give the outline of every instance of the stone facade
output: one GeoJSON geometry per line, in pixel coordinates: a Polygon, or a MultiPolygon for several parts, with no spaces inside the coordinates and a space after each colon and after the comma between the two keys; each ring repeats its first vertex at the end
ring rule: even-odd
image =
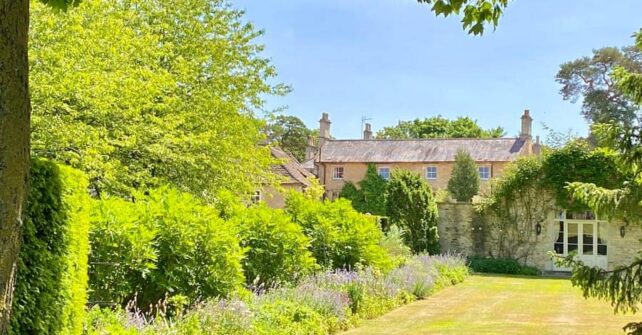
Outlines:
{"type": "Polygon", "coordinates": [[[324,112],[319,122],[320,135],[316,144],[310,139],[307,146],[304,166],[315,173],[326,190],[326,198],[335,199],[347,181],[357,185],[365,176],[369,164],[374,164],[377,168],[404,169],[416,172],[423,177],[434,190],[445,189],[451,177],[456,155],[460,150],[467,151],[480,168],[488,166],[490,178],[481,180],[480,189],[483,193],[490,188],[490,179],[500,177],[508,164],[521,157],[540,153],[539,137],[532,141],[532,118],[526,109],[521,117],[521,129],[519,137],[507,138],[441,138],[419,139],[373,139],[371,124],[366,124],[362,139],[339,140],[332,138],[330,130],[331,123],[328,114],[324,112]],[[435,178],[427,178],[426,168],[435,166],[437,174],[435,178]],[[343,177],[337,178],[334,174],[335,168],[343,168],[343,177]]]}
{"type": "MultiPolygon", "coordinates": [[[[324,186],[329,197],[334,198],[341,190],[347,181],[357,184],[364,179],[367,171],[368,163],[326,163],[319,171],[319,179],[324,186]],[[344,179],[333,179],[334,167],[344,167],[344,179]]],[[[422,176],[434,190],[445,189],[451,177],[452,170],[454,166],[454,162],[433,162],[411,163],[381,163],[371,162],[378,168],[389,168],[391,171],[395,169],[403,169],[413,171],[422,176]],[[426,179],[426,169],[428,166],[437,168],[437,179],[426,179]]],[[[478,167],[486,166],[490,168],[491,178],[496,178],[501,176],[505,168],[510,162],[479,162],[478,167]]],[[[490,189],[490,180],[480,180],[480,191],[484,192],[490,189]]]]}
{"type": "MultiPolygon", "coordinates": [[[[470,203],[440,203],[438,227],[441,251],[459,253],[469,256],[489,256],[494,246],[489,240],[487,218],[477,213],[470,203]]],[[[607,244],[607,270],[612,270],[617,267],[629,264],[634,261],[642,247],[642,228],[636,225],[625,226],[623,238],[619,229],[625,224],[615,221],[607,224],[606,238],[607,244]]],[[[541,233],[533,237],[526,256],[521,262],[545,271],[561,271],[568,270],[556,267],[548,254],[554,250],[554,244],[558,237],[559,221],[554,218],[554,214],[550,213],[547,220],[541,224],[541,233]]]]}

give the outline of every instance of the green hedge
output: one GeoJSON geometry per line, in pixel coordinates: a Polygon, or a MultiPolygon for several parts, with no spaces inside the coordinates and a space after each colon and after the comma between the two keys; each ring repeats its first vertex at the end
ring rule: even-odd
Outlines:
{"type": "Polygon", "coordinates": [[[239,212],[231,221],[240,231],[241,246],[246,250],[243,266],[247,283],[257,285],[264,285],[268,287],[289,282],[293,282],[302,277],[311,273],[317,268],[316,261],[308,249],[311,241],[305,235],[301,227],[295,223],[291,219],[283,210],[269,208],[264,203],[249,207],[239,212]]]}
{"type": "Polygon", "coordinates": [[[135,298],[139,307],[147,308],[168,296],[184,296],[189,303],[201,298],[225,296],[243,287],[244,278],[241,263],[245,252],[240,246],[236,228],[219,217],[219,211],[206,205],[197,197],[169,188],[153,190],[147,195],[137,195],[135,202],[118,199],[107,199],[99,201],[92,216],[91,235],[92,248],[90,258],[92,265],[90,273],[91,302],[110,302],[124,305],[135,298]]]}
{"type": "Polygon", "coordinates": [[[469,266],[473,271],[483,273],[511,274],[516,275],[538,276],[542,273],[536,268],[530,266],[526,266],[513,259],[499,259],[479,257],[472,257],[468,259],[469,266]]]}
{"type": "Polygon", "coordinates": [[[291,192],[286,199],[286,212],[291,216],[293,221],[303,227],[303,231],[312,241],[310,249],[318,264],[324,268],[351,269],[369,266],[386,271],[394,268],[393,259],[380,244],[384,234],[379,228],[376,217],[357,212],[346,199],[338,199],[334,201],[321,201],[310,199],[299,193],[291,192]]]}
{"type": "Polygon", "coordinates": [[[89,244],[89,209],[91,201],[87,192],[88,180],[81,172],[44,160],[33,160],[31,169],[30,189],[23,235],[10,329],[10,334],[81,334],[87,298],[87,275],[89,244]]]}

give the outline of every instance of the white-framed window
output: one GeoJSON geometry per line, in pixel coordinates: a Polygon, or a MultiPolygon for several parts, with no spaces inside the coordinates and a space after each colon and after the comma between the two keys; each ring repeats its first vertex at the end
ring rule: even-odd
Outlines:
{"type": "Polygon", "coordinates": [[[558,229],[558,237],[554,243],[554,251],[560,255],[567,255],[572,252],[576,252],[581,256],[607,256],[608,252],[608,245],[607,241],[608,231],[608,222],[597,217],[593,212],[586,211],[575,212],[562,210],[557,213],[555,219],[558,229]]]}
{"type": "Polygon", "coordinates": [[[426,179],[433,180],[437,179],[437,167],[433,166],[427,166],[425,170],[425,175],[426,179]]]}
{"type": "Polygon", "coordinates": [[[378,173],[383,179],[388,180],[390,177],[390,168],[388,167],[379,167],[378,169],[378,173]]]}
{"type": "Polygon", "coordinates": [[[251,202],[255,204],[261,201],[262,199],[262,195],[261,191],[256,191],[251,197],[251,202]]]}
{"type": "Polygon", "coordinates": [[[344,167],[334,167],[333,172],[333,179],[344,179],[344,167]]]}
{"type": "Polygon", "coordinates": [[[491,177],[491,168],[488,166],[482,166],[478,167],[479,176],[481,180],[489,180],[491,177]]]}

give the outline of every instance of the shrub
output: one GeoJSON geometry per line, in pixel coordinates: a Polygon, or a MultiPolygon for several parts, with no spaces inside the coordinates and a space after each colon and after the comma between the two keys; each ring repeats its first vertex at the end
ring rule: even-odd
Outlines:
{"type": "Polygon", "coordinates": [[[359,182],[359,190],[352,182],[347,182],[341,190],[340,197],[345,198],[351,201],[354,209],[362,213],[367,213],[375,215],[386,215],[385,199],[384,197],[387,181],[381,176],[379,174],[375,165],[369,163],[365,178],[359,182]]]}
{"type": "Polygon", "coordinates": [[[385,194],[386,200],[387,212],[392,223],[397,225],[404,230],[404,235],[406,242],[414,252],[420,252],[427,251],[431,253],[437,253],[439,249],[439,245],[437,229],[437,221],[438,211],[436,203],[431,190],[427,183],[417,174],[410,171],[402,170],[394,170],[385,194]]]}
{"type": "Polygon", "coordinates": [[[140,195],[134,204],[120,200],[102,200],[93,216],[91,261],[96,264],[92,269],[90,283],[92,290],[92,299],[123,304],[136,297],[138,305],[146,307],[159,301],[167,295],[184,295],[191,301],[200,298],[225,296],[241,287],[244,280],[241,265],[243,254],[234,227],[219,217],[218,211],[201,203],[199,199],[172,189],[162,188],[151,192],[148,196],[140,195]]]}
{"type": "Polygon", "coordinates": [[[290,217],[282,210],[272,209],[262,204],[240,211],[231,222],[240,229],[241,246],[247,250],[243,263],[245,277],[249,284],[254,283],[271,287],[278,283],[295,281],[302,276],[311,273],[316,267],[316,263],[309,250],[310,240],[304,234],[300,226],[292,222],[290,217]]]}
{"type": "Polygon", "coordinates": [[[393,261],[396,266],[400,266],[404,264],[408,258],[412,255],[411,249],[405,244],[403,234],[403,230],[396,225],[392,225],[384,235],[381,240],[380,244],[388,253],[392,257],[393,261]]]}
{"type": "Polygon", "coordinates": [[[328,201],[318,201],[307,198],[303,195],[293,192],[287,196],[286,205],[287,211],[294,221],[303,227],[303,231],[312,241],[310,249],[320,266],[327,268],[348,268],[353,269],[359,267],[371,266],[386,271],[392,268],[392,259],[385,249],[381,247],[379,243],[383,235],[382,231],[378,227],[376,217],[362,214],[352,208],[349,201],[341,199],[332,202],[328,201]]]}
{"type": "Polygon", "coordinates": [[[80,334],[85,314],[84,307],[87,300],[87,267],[89,247],[89,215],[90,199],[87,192],[88,180],[81,172],[44,160],[32,160],[29,195],[23,232],[22,248],[20,253],[10,329],[11,334],[80,334]]]}
{"type": "Polygon", "coordinates": [[[451,195],[459,202],[470,202],[475,195],[478,194],[480,181],[477,165],[468,152],[462,149],[461,149],[456,153],[455,162],[450,180],[448,182],[447,188],[451,195]]]}
{"type": "Polygon", "coordinates": [[[499,259],[479,257],[471,257],[469,260],[469,266],[473,271],[483,273],[511,274],[516,275],[521,275],[536,276],[542,273],[536,268],[520,264],[517,260],[511,259],[499,259]]]}

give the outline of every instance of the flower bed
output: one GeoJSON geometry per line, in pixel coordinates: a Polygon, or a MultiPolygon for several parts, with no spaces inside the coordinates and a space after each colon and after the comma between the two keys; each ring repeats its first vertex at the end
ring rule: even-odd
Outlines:
{"type": "Polygon", "coordinates": [[[368,268],[358,271],[339,270],[315,274],[306,278],[294,287],[282,287],[259,293],[226,300],[211,300],[199,303],[181,316],[172,318],[163,310],[154,317],[144,317],[141,313],[92,309],[85,328],[87,334],[228,334],[233,335],[266,334],[332,334],[354,326],[362,320],[374,318],[411,301],[424,298],[444,287],[456,284],[464,280],[468,274],[465,258],[452,255],[438,256],[418,255],[409,259],[405,264],[386,274],[379,273],[368,268]]]}

